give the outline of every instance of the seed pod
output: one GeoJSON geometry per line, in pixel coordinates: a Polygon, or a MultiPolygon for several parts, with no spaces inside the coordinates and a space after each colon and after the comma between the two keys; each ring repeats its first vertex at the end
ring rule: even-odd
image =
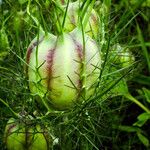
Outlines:
{"type": "MultiPolygon", "coordinates": [[[[81,17],[79,13],[79,11],[81,6],[81,2],[77,1],[75,2],[70,2],[67,10],[67,14],[65,20],[64,31],[69,32],[76,28],[80,23],[80,18],[78,17],[81,17]]],[[[85,33],[86,33],[91,37],[95,39],[97,39],[98,33],[99,22],[99,18],[97,13],[93,8],[92,10],[88,20],[87,24],[85,28],[85,33]]],[[[64,17],[61,12],[59,19],[60,19],[61,24],[63,21],[64,17]]],[[[62,5],[63,10],[65,10],[67,6],[66,5],[62,5]]],[[[89,10],[87,9],[86,13],[88,13],[89,10]]]]}
{"type": "Polygon", "coordinates": [[[17,11],[13,17],[13,30],[18,33],[20,34],[24,34],[22,32],[24,31],[21,29],[25,28],[24,20],[25,18],[25,12],[21,11],[18,12],[17,11]]]}
{"type": "Polygon", "coordinates": [[[72,107],[75,103],[79,102],[79,99],[85,100],[92,96],[94,89],[94,84],[98,78],[99,74],[99,68],[101,63],[100,54],[96,42],[87,35],[85,33],[85,44],[83,44],[83,36],[81,31],[77,28],[69,33],[65,33],[58,37],[56,37],[50,34],[46,36],[40,36],[38,43],[35,38],[31,43],[27,51],[27,62],[29,66],[27,69],[27,73],[29,80],[29,85],[30,89],[33,94],[37,94],[43,97],[46,96],[47,102],[52,107],[61,110],[68,109],[72,107]]]}
{"type": "Polygon", "coordinates": [[[113,58],[112,58],[114,62],[114,63],[119,64],[119,65],[121,68],[130,66],[130,64],[131,66],[133,62],[134,64],[135,59],[133,55],[129,49],[125,47],[123,47],[119,44],[118,43],[116,44],[112,47],[112,54],[113,58]]]}
{"type": "Polygon", "coordinates": [[[50,143],[52,146],[52,140],[50,136],[46,136],[48,135],[48,131],[44,129],[43,129],[38,125],[30,127],[25,126],[25,124],[23,123],[15,122],[17,121],[13,118],[11,118],[8,122],[5,129],[4,140],[5,143],[8,150],[49,150],[49,147],[50,143]],[[51,141],[51,143],[49,142],[51,141]]]}
{"type": "Polygon", "coordinates": [[[9,43],[7,33],[6,35],[5,29],[3,26],[0,31],[0,60],[4,60],[2,59],[7,55],[9,51],[8,52],[9,47],[9,43]]]}

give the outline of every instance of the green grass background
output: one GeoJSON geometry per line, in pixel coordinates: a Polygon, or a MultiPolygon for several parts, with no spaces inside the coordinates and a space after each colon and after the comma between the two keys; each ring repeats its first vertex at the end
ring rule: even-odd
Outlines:
{"type": "MultiPolygon", "coordinates": [[[[104,61],[102,79],[100,88],[98,88],[100,94],[96,96],[84,106],[72,110],[65,113],[52,114],[41,119],[35,119],[34,122],[42,125],[45,124],[50,127],[59,139],[59,144],[55,145],[52,149],[69,150],[112,150],[139,150],[150,149],[149,139],[150,131],[150,47],[150,0],[106,0],[96,2],[95,8],[104,22],[106,34],[105,33],[106,43],[102,49],[104,61]],[[130,50],[135,58],[135,63],[131,66],[122,70],[117,65],[117,70],[114,68],[111,56],[112,54],[112,46],[117,43],[119,43],[130,50]],[[110,8],[109,13],[101,12],[102,4],[106,3],[106,8],[110,8]],[[114,91],[118,91],[118,94],[114,95],[114,91]],[[126,88],[128,92],[125,92],[126,88]]],[[[4,103],[0,103],[0,150],[6,149],[3,140],[4,129],[7,122],[13,115],[9,108],[12,108],[15,112],[26,113],[32,115],[35,110],[41,115],[47,112],[45,109],[40,107],[36,101],[34,96],[29,92],[28,83],[24,70],[25,66],[25,56],[28,45],[36,35],[38,31],[38,27],[37,26],[28,15],[26,11],[27,5],[27,0],[2,0],[2,3],[0,0],[0,100],[7,103],[9,106],[5,105],[4,103]]],[[[57,30],[55,24],[54,14],[55,8],[52,1],[44,0],[34,0],[31,5],[31,12],[39,21],[45,31],[57,34],[57,30]]],[[[100,37],[103,35],[100,31],[100,37]]]]}

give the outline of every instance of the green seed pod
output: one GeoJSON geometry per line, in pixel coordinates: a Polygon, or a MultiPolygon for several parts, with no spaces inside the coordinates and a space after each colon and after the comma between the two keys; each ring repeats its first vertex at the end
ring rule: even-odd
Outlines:
{"type": "Polygon", "coordinates": [[[7,35],[5,31],[5,28],[3,28],[5,27],[1,28],[0,33],[0,52],[5,51],[9,48],[9,44],[7,35]]]}
{"type": "MultiPolygon", "coordinates": [[[[80,23],[80,18],[78,17],[81,17],[79,13],[80,8],[81,4],[81,2],[77,1],[75,2],[70,2],[67,10],[67,14],[65,20],[64,31],[69,32],[76,28],[80,23]]],[[[99,18],[97,13],[93,8],[92,10],[88,20],[87,24],[85,28],[85,33],[89,35],[91,37],[95,39],[97,39],[98,33],[99,22],[99,18]]],[[[63,21],[64,15],[63,17],[62,13],[61,16],[59,17],[61,24],[63,21]]],[[[65,10],[67,6],[66,5],[62,5],[63,10],[65,10]]],[[[87,8],[86,14],[89,10],[87,8]]]]}
{"type": "Polygon", "coordinates": [[[4,26],[0,31],[0,60],[4,60],[2,59],[7,55],[9,51],[8,52],[9,47],[9,43],[7,35],[5,31],[4,26]]]}
{"type": "Polygon", "coordinates": [[[99,70],[101,62],[99,50],[95,41],[87,35],[85,34],[84,38],[85,40],[85,44],[83,44],[83,36],[81,31],[77,28],[69,33],[65,33],[58,37],[56,37],[50,34],[43,36],[40,35],[38,43],[36,37],[31,43],[27,51],[27,57],[26,55],[28,65],[27,69],[27,73],[29,80],[29,86],[32,93],[36,95],[40,95],[42,97],[46,96],[47,102],[52,107],[59,110],[70,109],[75,103],[79,102],[79,99],[85,100],[92,96],[94,91],[94,84],[99,76],[99,70]]]}
{"type": "MultiPolygon", "coordinates": [[[[12,18],[12,23],[13,31],[19,35],[24,35],[24,31],[29,29],[29,25],[30,26],[30,28],[33,23],[31,19],[26,12],[27,11],[25,11],[19,10],[21,11],[14,12],[14,16],[12,18]]],[[[34,16],[36,16],[36,18],[40,18],[40,16],[38,12],[39,12],[38,8],[36,6],[32,5],[32,7],[31,11],[34,16]]]]}
{"type": "Polygon", "coordinates": [[[22,32],[23,27],[24,29],[24,24],[25,12],[21,11],[17,12],[16,12],[13,18],[13,30],[18,33],[21,34],[22,32]]]}
{"type": "Polygon", "coordinates": [[[30,127],[25,126],[25,125],[26,124],[17,122],[14,118],[11,118],[7,123],[5,130],[4,137],[4,141],[8,150],[49,150],[49,147],[50,143],[52,146],[52,140],[50,136],[48,138],[48,131],[44,129],[43,129],[38,125],[30,127]],[[49,142],[51,141],[51,143],[49,142]]]}
{"type": "Polygon", "coordinates": [[[119,64],[121,68],[130,66],[130,64],[131,66],[133,62],[134,64],[135,59],[133,55],[129,49],[125,47],[123,47],[119,44],[115,44],[112,48],[112,56],[114,57],[113,60],[116,64],[119,64]]]}
{"type": "Polygon", "coordinates": [[[25,138],[24,132],[25,134],[25,130],[24,128],[20,126],[20,130],[19,127],[19,126],[15,124],[15,119],[11,118],[8,122],[5,129],[5,133],[4,137],[6,144],[7,149],[10,150],[24,150],[24,145],[23,145],[25,142],[24,138],[25,138]]]}

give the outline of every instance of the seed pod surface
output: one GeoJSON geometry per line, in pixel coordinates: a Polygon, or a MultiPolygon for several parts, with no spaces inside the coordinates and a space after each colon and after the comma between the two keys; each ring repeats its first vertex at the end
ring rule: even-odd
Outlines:
{"type": "Polygon", "coordinates": [[[50,145],[52,145],[52,139],[50,136],[46,136],[48,135],[48,131],[44,129],[43,129],[38,125],[30,127],[28,127],[23,123],[15,122],[17,121],[13,118],[11,118],[7,123],[6,128],[5,126],[4,141],[8,150],[49,150],[50,145]]]}
{"type": "Polygon", "coordinates": [[[28,67],[27,72],[29,80],[29,84],[31,92],[38,95],[42,96],[46,96],[47,102],[54,108],[62,110],[64,109],[68,109],[76,103],[81,99],[84,100],[89,98],[93,93],[94,88],[94,84],[98,78],[99,74],[99,68],[101,63],[100,54],[96,42],[89,37],[89,36],[85,34],[85,44],[83,44],[83,37],[82,33],[78,28],[69,33],[65,33],[58,37],[49,34],[41,39],[39,39],[38,46],[33,47],[35,40],[30,45],[27,52],[27,62],[30,67],[28,67]],[[83,94],[84,90],[85,92],[84,97],[83,94]]]}

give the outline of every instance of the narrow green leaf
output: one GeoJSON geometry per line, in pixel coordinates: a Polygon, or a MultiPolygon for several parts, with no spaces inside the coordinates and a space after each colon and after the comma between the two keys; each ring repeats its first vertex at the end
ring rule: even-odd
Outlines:
{"type": "Polygon", "coordinates": [[[132,125],[136,126],[141,127],[146,123],[146,121],[150,119],[150,114],[148,113],[143,113],[139,115],[137,119],[139,120],[132,125]]]}
{"type": "Polygon", "coordinates": [[[150,77],[144,76],[146,75],[139,75],[132,80],[132,81],[136,82],[140,84],[147,85],[149,86],[150,84],[150,77]]]}
{"type": "Polygon", "coordinates": [[[126,94],[125,97],[132,101],[145,111],[145,112],[150,113],[150,110],[146,107],[139,101],[131,95],[130,94],[126,94]]]}
{"type": "Polygon", "coordinates": [[[127,132],[141,132],[141,129],[137,127],[129,126],[124,126],[122,125],[118,127],[119,130],[127,132]]]}
{"type": "Polygon", "coordinates": [[[142,88],[145,95],[146,100],[149,104],[150,102],[150,90],[146,89],[147,88],[142,88]]]}
{"type": "Polygon", "coordinates": [[[147,46],[146,48],[145,42],[143,37],[142,32],[138,24],[137,25],[137,29],[139,40],[140,41],[142,46],[143,54],[147,62],[149,73],[150,71],[150,57],[148,53],[147,46]]]}
{"type": "Polygon", "coordinates": [[[148,138],[143,135],[142,134],[138,132],[137,135],[139,139],[144,145],[144,146],[148,147],[149,146],[149,142],[148,138]]]}

